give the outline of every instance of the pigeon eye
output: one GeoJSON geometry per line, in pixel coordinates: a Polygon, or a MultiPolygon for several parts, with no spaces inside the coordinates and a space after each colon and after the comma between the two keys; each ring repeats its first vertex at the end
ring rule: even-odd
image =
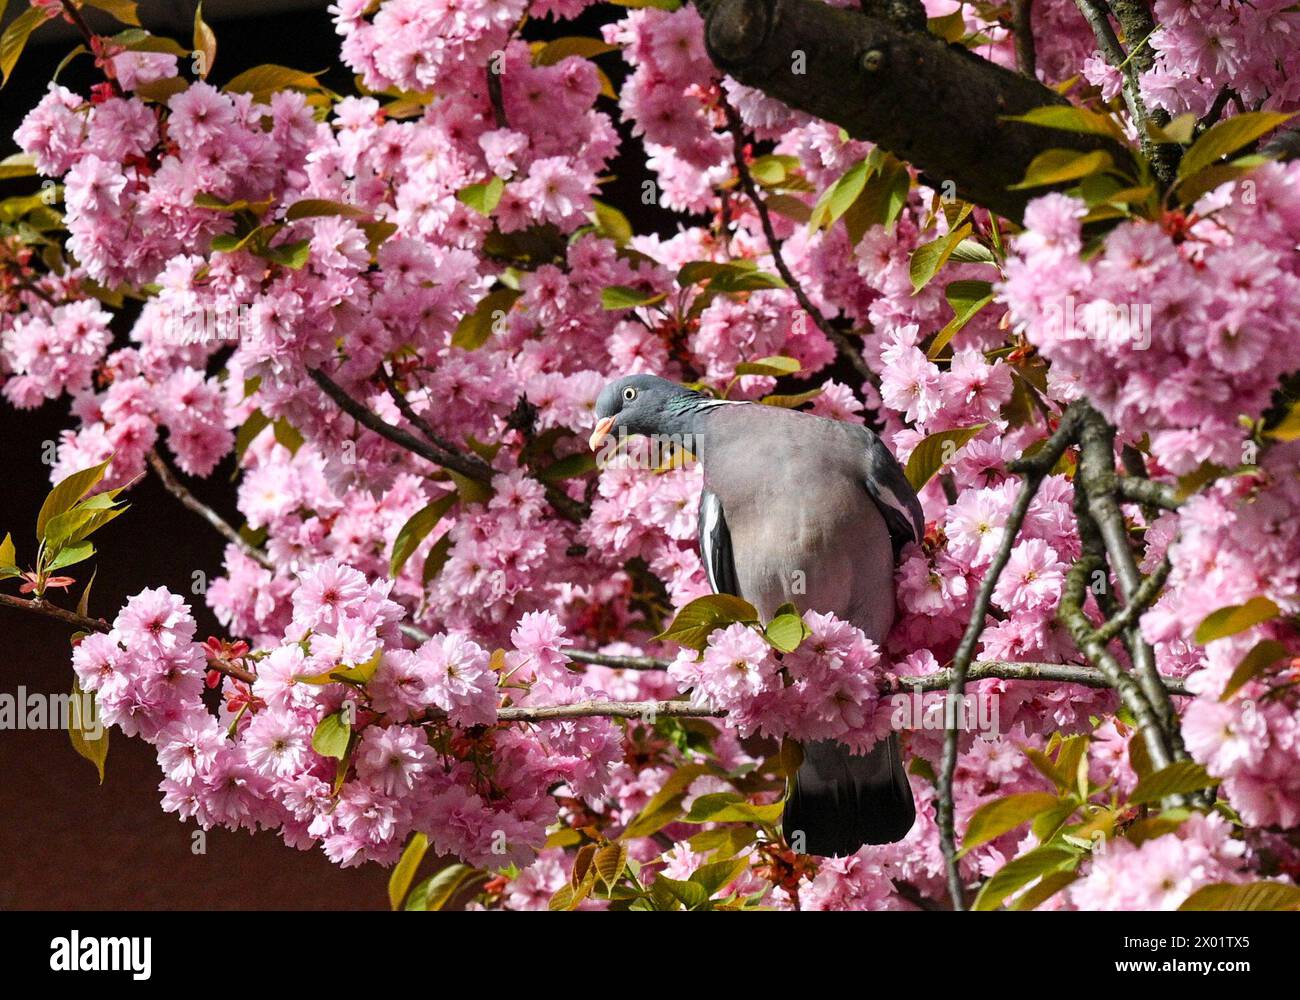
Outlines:
{"type": "Polygon", "coordinates": [[[623,396],[624,400],[629,402],[635,399],[637,395],[637,390],[633,387],[626,387],[623,391],[623,396]]]}

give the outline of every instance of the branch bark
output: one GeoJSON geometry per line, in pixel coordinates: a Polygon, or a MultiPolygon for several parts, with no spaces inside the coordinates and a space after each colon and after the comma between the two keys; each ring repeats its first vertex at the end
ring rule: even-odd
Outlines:
{"type": "MultiPolygon", "coordinates": [[[[952,661],[950,681],[948,688],[949,697],[955,700],[963,694],[970,664],[983,629],[998,579],[1009,559],[1028,509],[1041,483],[1073,440],[1083,414],[1082,405],[1074,404],[1065,412],[1057,429],[1042,448],[1032,455],[1013,464],[1012,469],[1026,476],[1005,524],[1001,541],[979,588],[967,627],[952,661]]],[[[937,793],[937,818],[947,871],[948,886],[954,909],[965,909],[964,891],[957,862],[954,820],[953,785],[958,753],[958,730],[953,727],[946,729],[937,793]]]]}
{"type": "Polygon", "coordinates": [[[275,566],[266,554],[248,542],[214,510],[196,498],[179,480],[171,469],[154,449],[147,454],[147,460],[158,476],[165,489],[178,499],[188,509],[197,514],[246,556],[268,570],[274,571],[275,566]]]}
{"type": "Polygon", "coordinates": [[[926,32],[911,32],[888,20],[810,0],[694,0],[706,22],[705,39],[710,58],[722,71],[790,106],[840,125],[853,137],[873,142],[921,169],[935,185],[950,179],[960,196],[1019,222],[1032,192],[1007,190],[1022,179],[1033,157],[1050,148],[1105,149],[1119,162],[1127,161],[1127,150],[1107,138],[1046,129],[1003,119],[1040,106],[1068,104],[1063,97],[1033,79],[994,64],[926,32]]]}

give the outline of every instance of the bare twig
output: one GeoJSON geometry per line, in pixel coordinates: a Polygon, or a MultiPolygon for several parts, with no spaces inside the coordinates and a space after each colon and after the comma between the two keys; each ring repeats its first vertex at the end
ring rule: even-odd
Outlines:
{"type": "MultiPolygon", "coordinates": [[[[963,694],[969,668],[992,601],[992,595],[1001,573],[1007,564],[1021,526],[1040,484],[1072,442],[1082,415],[1082,407],[1076,403],[1065,412],[1057,429],[1042,448],[1029,457],[1020,460],[1011,467],[1026,477],[1008,516],[1001,541],[977,593],[968,625],[953,658],[948,693],[954,701],[963,694]]],[[[958,730],[953,726],[946,729],[943,754],[938,784],[937,809],[941,843],[947,869],[948,885],[954,909],[965,909],[964,893],[956,855],[953,798],[953,783],[958,753],[958,730]]]]}
{"type": "Polygon", "coordinates": [[[839,353],[846,357],[860,377],[874,386],[879,386],[879,376],[868,367],[860,352],[846,334],[836,328],[811,300],[785,261],[782,251],[783,241],[776,235],[769,211],[757,188],[745,158],[745,138],[743,124],[736,109],[724,101],[723,105],[733,142],[733,156],[740,185],[755,209],[776,268],[781,277],[795,297],[800,306],[818,328],[836,347],[839,353]]]}
{"type": "Polygon", "coordinates": [[[1036,48],[1032,28],[1032,0],[1012,0],[1013,30],[1018,69],[1026,76],[1036,79],[1036,48]]]}
{"type": "Polygon", "coordinates": [[[215,511],[197,498],[182,484],[156,450],[151,450],[146,457],[166,490],[182,502],[184,506],[201,517],[246,556],[268,570],[274,571],[275,565],[266,554],[245,539],[215,511]]]}
{"type": "MultiPolygon", "coordinates": [[[[111,631],[111,626],[103,620],[90,618],[54,605],[43,599],[26,600],[6,594],[0,594],[0,605],[42,615],[83,631],[106,634],[111,631]]],[[[255,674],[233,664],[208,660],[208,668],[250,684],[257,679],[255,674]]]]}
{"type": "MultiPolygon", "coordinates": [[[[1157,176],[1167,183],[1172,180],[1174,173],[1174,158],[1177,154],[1177,146],[1153,142],[1149,126],[1166,124],[1169,116],[1160,110],[1148,111],[1141,93],[1139,67],[1136,61],[1136,49],[1132,57],[1122,47],[1109,20],[1110,10],[1104,0],[1075,0],[1076,5],[1092,29],[1100,50],[1108,62],[1122,74],[1125,103],[1138,135],[1144,156],[1150,161],[1157,176]]],[[[1130,46],[1146,44],[1146,36],[1128,39],[1130,46]]]]}

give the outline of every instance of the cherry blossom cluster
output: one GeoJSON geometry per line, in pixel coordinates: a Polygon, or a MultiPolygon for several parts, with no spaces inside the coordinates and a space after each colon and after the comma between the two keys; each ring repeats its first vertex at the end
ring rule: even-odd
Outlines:
{"type": "Polygon", "coordinates": [[[1240,416],[1258,417],[1269,405],[1280,376],[1300,368],[1296,317],[1289,305],[1300,291],[1300,262],[1293,250],[1300,237],[1300,165],[1267,165],[1201,199],[1187,220],[1171,219],[1167,226],[1132,220],[1114,229],[1097,255],[1081,258],[1083,203],[1056,193],[1032,202],[1026,214],[1027,232],[1019,238],[1001,290],[1017,328],[1053,363],[1050,372],[1059,399],[1084,394],[1132,441],[1150,434],[1152,454],[1170,471],[1183,475],[1207,460],[1233,468],[1246,459],[1240,416]]]}

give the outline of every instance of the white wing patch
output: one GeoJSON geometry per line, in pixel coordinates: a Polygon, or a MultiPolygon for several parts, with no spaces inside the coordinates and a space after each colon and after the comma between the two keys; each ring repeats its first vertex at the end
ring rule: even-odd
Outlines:
{"type": "Polygon", "coordinates": [[[722,508],[718,497],[712,492],[705,490],[702,494],[699,514],[700,522],[699,532],[701,557],[710,586],[715,593],[720,592],[719,585],[720,567],[716,565],[719,550],[718,541],[718,534],[722,524],[722,508]]]}

